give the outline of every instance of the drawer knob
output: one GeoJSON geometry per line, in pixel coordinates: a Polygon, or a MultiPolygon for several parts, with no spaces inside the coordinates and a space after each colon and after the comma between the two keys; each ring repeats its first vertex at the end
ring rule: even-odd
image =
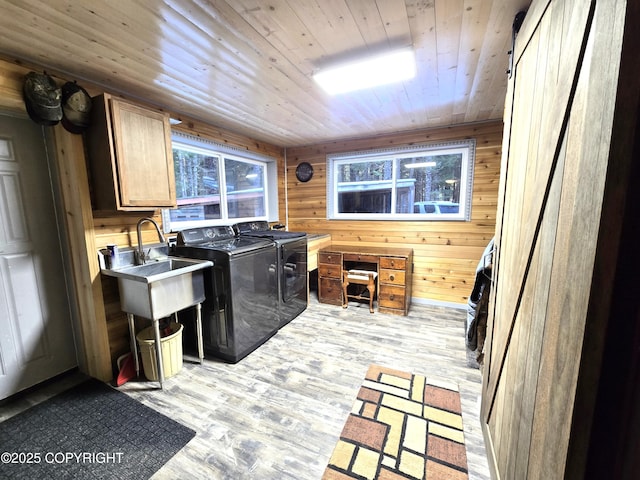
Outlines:
{"type": "Polygon", "coordinates": [[[392,293],[389,297],[389,298],[392,302],[394,300],[394,296],[392,293]]]}
{"type": "Polygon", "coordinates": [[[395,277],[392,273],[389,277],[390,280],[393,281],[394,281],[395,277]]]}
{"type": "Polygon", "coordinates": [[[392,259],[391,264],[392,268],[394,266],[394,262],[392,259]]]}

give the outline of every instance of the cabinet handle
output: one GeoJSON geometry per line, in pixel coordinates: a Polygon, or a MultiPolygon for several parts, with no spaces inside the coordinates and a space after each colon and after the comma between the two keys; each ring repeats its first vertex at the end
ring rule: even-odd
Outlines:
{"type": "Polygon", "coordinates": [[[392,268],[394,266],[394,262],[392,259],[391,264],[392,268]]]}
{"type": "Polygon", "coordinates": [[[389,298],[392,302],[394,300],[394,296],[392,293],[389,297],[389,298]]]}
{"type": "Polygon", "coordinates": [[[392,273],[389,277],[390,280],[393,281],[394,281],[395,277],[392,273]]]}

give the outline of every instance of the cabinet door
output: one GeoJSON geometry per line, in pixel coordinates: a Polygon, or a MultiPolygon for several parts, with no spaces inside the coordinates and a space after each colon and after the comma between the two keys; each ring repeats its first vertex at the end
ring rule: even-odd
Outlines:
{"type": "Polygon", "coordinates": [[[119,191],[119,202],[121,207],[176,207],[175,181],[171,143],[169,115],[161,112],[148,109],[111,97],[110,101],[119,191]]]}

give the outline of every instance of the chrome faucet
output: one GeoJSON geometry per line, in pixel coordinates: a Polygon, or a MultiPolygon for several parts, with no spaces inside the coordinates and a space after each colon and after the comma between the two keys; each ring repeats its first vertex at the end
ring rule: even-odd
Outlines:
{"type": "Polygon", "coordinates": [[[140,219],[137,223],[137,229],[138,247],[136,253],[136,264],[138,265],[145,264],[148,257],[143,248],[142,236],[141,227],[144,222],[148,222],[152,223],[155,227],[159,238],[159,242],[165,243],[165,239],[156,221],[149,217],[145,217],[140,219]]]}

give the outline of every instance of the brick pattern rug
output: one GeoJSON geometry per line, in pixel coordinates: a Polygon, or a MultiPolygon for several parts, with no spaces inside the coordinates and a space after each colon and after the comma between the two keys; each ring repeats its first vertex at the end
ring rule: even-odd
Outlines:
{"type": "Polygon", "coordinates": [[[325,480],[369,479],[390,480],[411,479],[440,480],[466,480],[468,476],[459,391],[457,384],[391,369],[371,364],[322,479],[325,480]]]}

